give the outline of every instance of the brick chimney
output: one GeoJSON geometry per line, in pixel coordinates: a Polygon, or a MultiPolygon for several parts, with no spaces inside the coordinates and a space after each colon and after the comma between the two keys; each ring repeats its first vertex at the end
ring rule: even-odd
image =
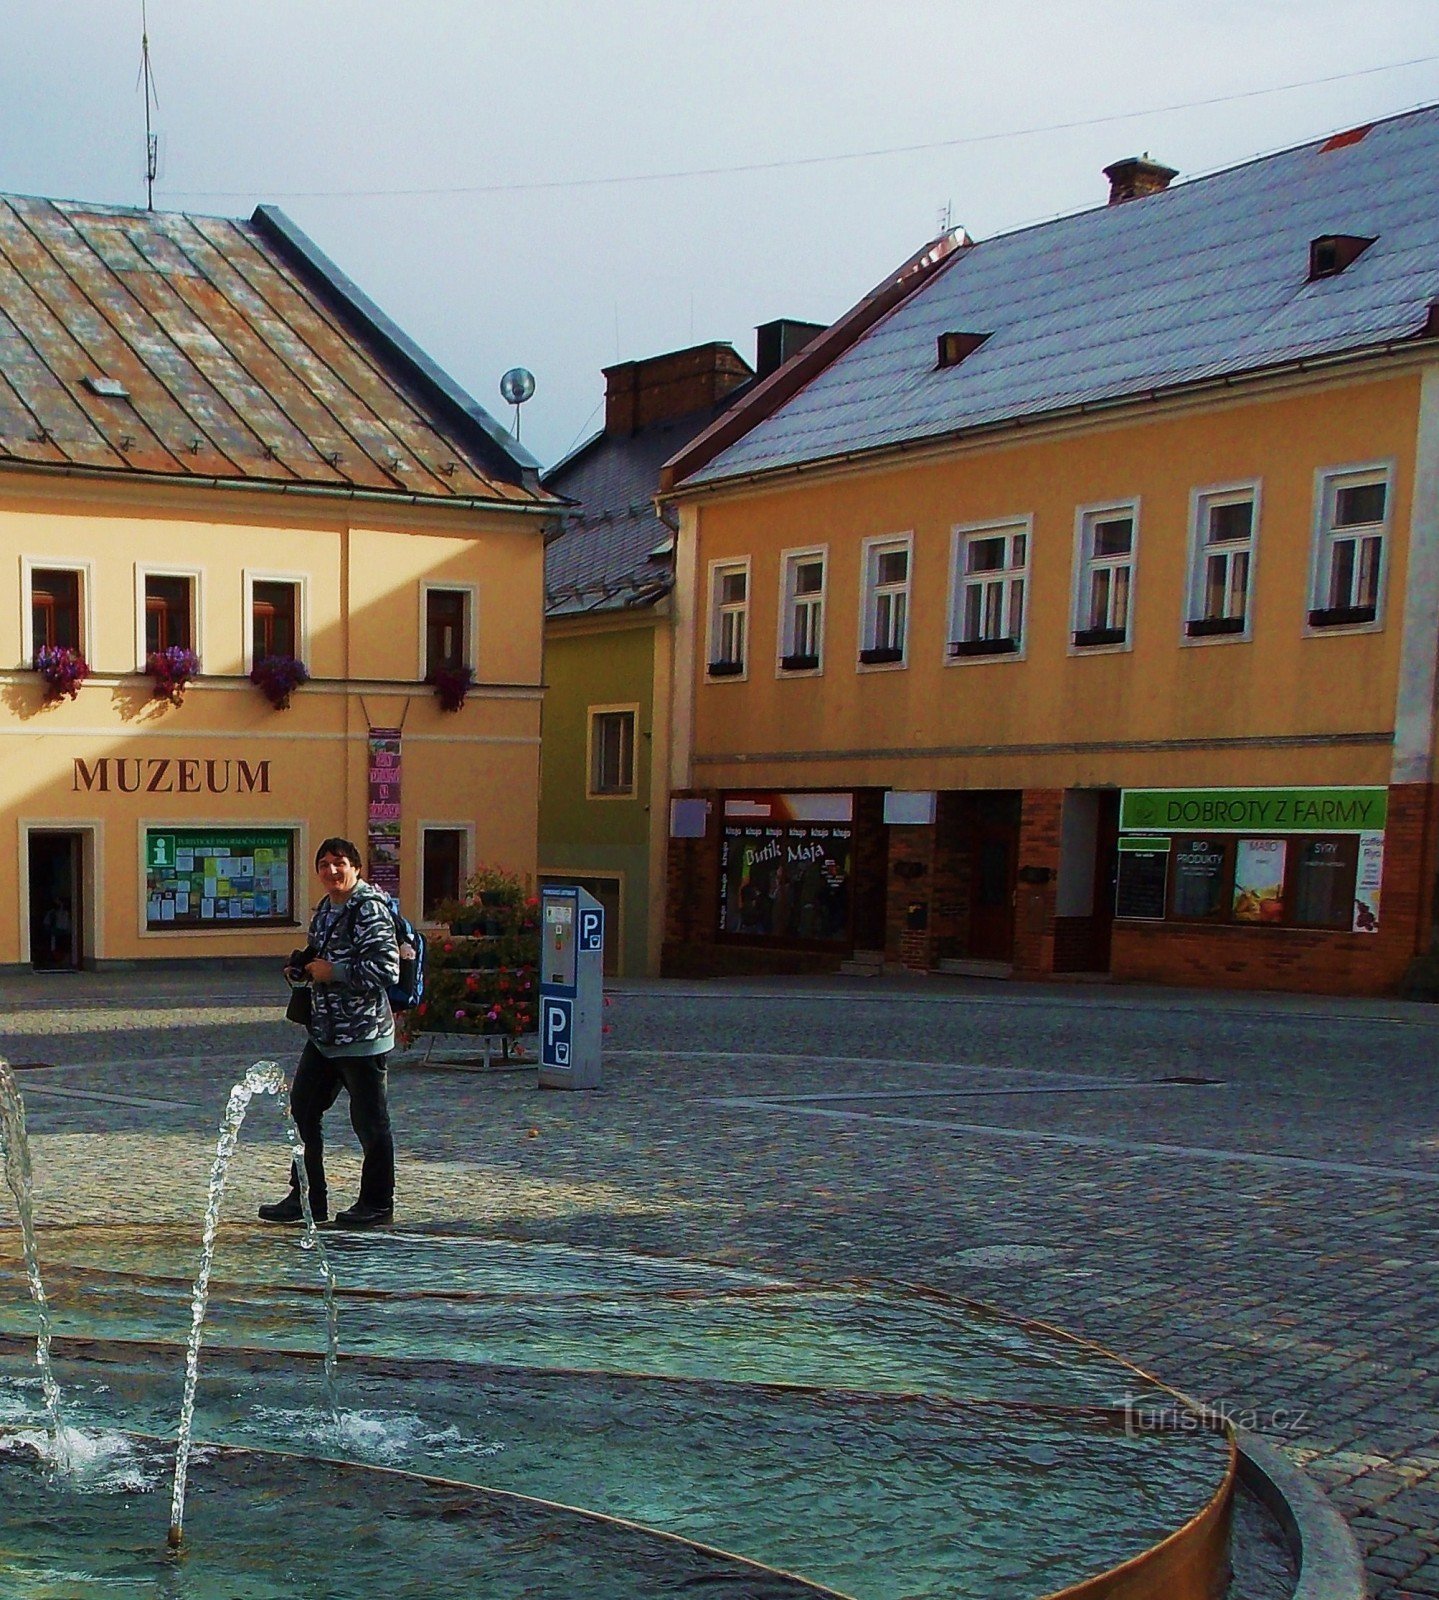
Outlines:
{"type": "Polygon", "coordinates": [[[824,325],[790,319],[778,319],[756,327],[756,378],[763,379],[780,367],[793,355],[806,346],[820,333],[824,331],[824,325]]]}
{"type": "Polygon", "coordinates": [[[1177,175],[1177,170],[1152,161],[1147,154],[1120,160],[1102,170],[1110,182],[1109,204],[1113,205],[1164,191],[1177,175]]]}
{"type": "Polygon", "coordinates": [[[714,342],[636,361],[621,363],[603,370],[606,381],[605,433],[614,436],[627,436],[652,423],[685,416],[709,407],[753,376],[750,366],[728,343],[714,342]]]}

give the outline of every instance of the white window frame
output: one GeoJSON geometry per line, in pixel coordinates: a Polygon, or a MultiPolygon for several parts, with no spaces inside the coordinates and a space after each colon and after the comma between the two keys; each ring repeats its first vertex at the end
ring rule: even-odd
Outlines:
{"type": "Polygon", "coordinates": [[[1395,463],[1390,460],[1316,469],[1314,480],[1314,500],[1310,582],[1305,617],[1306,636],[1319,637],[1381,631],[1385,624],[1385,604],[1392,543],[1395,463]],[[1381,483],[1386,491],[1383,523],[1362,525],[1379,528],[1379,558],[1375,584],[1375,615],[1372,620],[1348,623],[1316,624],[1308,619],[1311,611],[1328,609],[1332,551],[1335,541],[1332,523],[1339,489],[1381,483]]]}
{"type": "Polygon", "coordinates": [[[422,580],[419,586],[418,649],[417,680],[425,681],[428,667],[427,654],[428,624],[428,596],[432,591],[464,594],[464,640],[463,659],[478,679],[479,673],[478,634],[479,586],[475,583],[422,580]]]}
{"type": "Polygon", "coordinates": [[[900,659],[888,662],[865,662],[857,656],[856,670],[862,672],[905,670],[909,662],[909,647],[912,631],[913,531],[899,534],[869,536],[861,542],[861,575],[859,605],[859,652],[877,648],[893,648],[876,644],[878,621],[878,601],[881,593],[902,595],[904,607],[904,633],[900,659]],[[901,550],[906,554],[906,575],[903,585],[879,585],[878,580],[879,562],[883,555],[901,550]]]}
{"type": "Polygon", "coordinates": [[[32,598],[33,574],[38,570],[73,572],[79,575],[79,605],[81,634],[80,653],[92,671],[97,669],[91,654],[96,641],[94,607],[94,570],[92,561],[78,558],[22,555],[20,592],[22,659],[20,664],[21,670],[32,670],[35,652],[33,642],[33,605],[32,598]]]}
{"type": "Polygon", "coordinates": [[[1140,499],[1136,497],[1116,499],[1076,507],[1070,619],[1069,655],[1083,656],[1131,651],[1134,646],[1136,611],[1138,551],[1140,536],[1140,499]],[[1075,634],[1089,630],[1091,578],[1101,563],[1113,570],[1122,564],[1119,558],[1093,557],[1094,530],[1099,523],[1127,516],[1131,522],[1131,541],[1127,559],[1128,573],[1125,636],[1123,640],[1100,644],[1075,643],[1075,634]]]}
{"type": "Polygon", "coordinates": [[[310,646],[310,609],[309,580],[306,574],[289,571],[245,568],[242,573],[242,671],[247,678],[254,666],[253,636],[254,628],[254,588],[256,583],[285,583],[297,588],[296,644],[295,657],[314,670],[309,658],[310,646]]]}
{"type": "Polygon", "coordinates": [[[741,558],[730,557],[711,561],[708,566],[709,600],[704,669],[706,681],[714,683],[743,682],[748,676],[753,643],[750,622],[752,579],[750,558],[746,556],[741,558]],[[741,615],[742,648],[739,672],[712,674],[709,667],[721,659],[718,653],[723,618],[725,614],[741,615]],[[745,581],[745,598],[741,606],[725,605],[721,593],[723,577],[742,571],[745,581]]]}
{"type": "Polygon", "coordinates": [[[776,676],[783,678],[822,676],[824,662],[824,643],[829,567],[827,545],[814,545],[781,551],[776,676]],[[818,663],[812,668],[797,668],[784,666],[785,659],[796,654],[796,632],[797,612],[801,605],[817,612],[812,653],[818,663]],[[821,570],[820,586],[817,592],[800,597],[795,589],[798,569],[818,562],[821,570]]]}
{"type": "Polygon", "coordinates": [[[149,565],[137,563],[135,567],[135,645],[136,671],[144,671],[148,656],[146,645],[147,620],[146,609],[146,583],[150,577],[184,579],[190,583],[190,620],[191,648],[203,665],[204,656],[202,631],[204,568],[168,565],[149,565]]]}
{"type": "Polygon", "coordinates": [[[1033,544],[1033,515],[990,521],[954,525],[951,530],[950,583],[945,661],[947,665],[966,665],[1023,660],[1026,653],[1028,619],[1031,607],[1030,566],[1033,544]],[[1011,627],[1014,584],[1021,585],[1019,632],[1001,636],[1015,639],[1015,649],[969,652],[953,650],[956,644],[970,643],[963,631],[968,589],[980,585],[1000,584],[1005,624],[1011,627]],[[979,540],[1004,537],[1007,555],[1013,556],[1013,539],[1024,539],[1024,560],[971,579],[965,569],[965,557],[970,544],[979,540]]]}
{"type": "MultiPolygon", "coordinates": [[[[415,900],[418,913],[423,919],[425,837],[428,832],[458,833],[463,836],[460,865],[460,886],[462,895],[465,883],[475,870],[475,823],[471,820],[446,821],[428,818],[418,823],[416,833],[417,855],[417,876],[415,900]]],[[[432,922],[423,926],[436,926],[432,922]]]]}
{"type": "Polygon", "coordinates": [[[1187,646],[1208,646],[1252,641],[1255,588],[1261,508],[1261,481],[1245,481],[1197,487],[1191,490],[1188,553],[1188,578],[1180,641],[1187,646]],[[1211,621],[1206,612],[1208,562],[1212,555],[1221,554],[1231,557],[1241,550],[1248,554],[1242,629],[1213,632],[1190,632],[1192,624],[1211,621]],[[1217,507],[1247,502],[1251,507],[1250,533],[1246,542],[1226,541],[1211,545],[1208,536],[1211,510],[1217,507]]]}
{"type": "Polygon", "coordinates": [[[638,702],[592,705],[587,708],[586,765],[586,798],[594,801],[633,800],[638,796],[639,780],[638,750],[640,735],[638,702]],[[627,788],[603,789],[596,788],[597,722],[601,716],[627,715],[631,718],[629,784],[627,788]]]}

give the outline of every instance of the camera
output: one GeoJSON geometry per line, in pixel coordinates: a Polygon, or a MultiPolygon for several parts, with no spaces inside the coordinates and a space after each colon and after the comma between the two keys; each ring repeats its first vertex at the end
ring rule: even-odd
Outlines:
{"type": "Polygon", "coordinates": [[[308,984],[310,980],[303,970],[308,962],[314,958],[314,951],[309,947],[293,950],[285,963],[284,973],[288,982],[296,987],[308,984]]]}

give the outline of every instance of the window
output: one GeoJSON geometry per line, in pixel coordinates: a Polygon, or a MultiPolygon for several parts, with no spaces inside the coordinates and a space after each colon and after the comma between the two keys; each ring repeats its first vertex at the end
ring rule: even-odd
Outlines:
{"type": "Polygon", "coordinates": [[[591,707],[589,731],[589,795],[597,797],[632,797],[635,791],[634,754],[636,708],[591,707]]]}
{"type": "Polygon", "coordinates": [[[708,673],[710,677],[740,676],[744,673],[746,661],[748,602],[748,568],[746,564],[716,564],[711,570],[711,604],[708,673]]]}
{"type": "Polygon", "coordinates": [[[1231,843],[1225,837],[1211,836],[1180,836],[1173,840],[1171,855],[1172,884],[1169,915],[1174,919],[1208,921],[1223,920],[1227,916],[1231,843]]]}
{"type": "Polygon", "coordinates": [[[782,570],[780,666],[784,672],[816,671],[821,667],[825,578],[825,556],[823,550],[786,553],[782,570]]]}
{"type": "Polygon", "coordinates": [[[1029,542],[1028,522],[1010,526],[956,529],[954,539],[949,656],[956,658],[1012,654],[1021,650],[1029,542]]]}
{"type": "Polygon", "coordinates": [[[274,656],[298,657],[298,584],[286,581],[255,580],[252,585],[252,665],[274,656]]]}
{"type": "Polygon", "coordinates": [[[1194,498],[1190,600],[1185,632],[1191,638],[1249,635],[1249,601],[1256,522],[1256,490],[1248,488],[1197,493],[1194,498]]]}
{"type": "Polygon", "coordinates": [[[464,828],[426,827],[422,829],[422,881],[421,914],[425,921],[436,921],[438,908],[446,902],[459,900],[465,875],[468,835],[464,828]]]}
{"type": "Polygon", "coordinates": [[[425,651],[424,664],[425,681],[432,682],[440,669],[457,669],[469,664],[469,632],[470,590],[426,586],[424,590],[425,651]]]}
{"type": "Polygon", "coordinates": [[[1314,583],[1308,622],[1314,628],[1376,624],[1379,617],[1389,505],[1388,473],[1382,469],[1321,475],[1319,488],[1314,583]]]}
{"type": "Polygon", "coordinates": [[[145,656],[174,647],[186,649],[193,649],[193,582],[190,577],[145,574],[144,582],[145,656]]]}
{"type": "Polygon", "coordinates": [[[911,551],[909,536],[898,539],[878,539],[865,541],[864,558],[860,662],[866,665],[903,664],[906,656],[911,551]]]}
{"type": "Polygon", "coordinates": [[[81,621],[81,575],[78,570],[41,568],[31,569],[30,582],[32,621],[32,648],[34,654],[46,647],[66,647],[83,652],[81,621]]]}
{"type": "Polygon", "coordinates": [[[1076,586],[1073,643],[1077,647],[1127,646],[1129,642],[1135,544],[1136,508],[1130,505],[1085,510],[1080,513],[1078,529],[1078,580],[1076,586]]]}

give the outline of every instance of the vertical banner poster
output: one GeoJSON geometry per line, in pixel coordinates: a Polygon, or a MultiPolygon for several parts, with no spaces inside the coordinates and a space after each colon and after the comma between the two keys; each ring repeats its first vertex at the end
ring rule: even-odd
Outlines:
{"type": "Polygon", "coordinates": [[[371,728],[369,736],[368,823],[368,880],[377,888],[397,899],[400,894],[401,733],[399,728],[371,728]]]}
{"type": "Polygon", "coordinates": [[[1384,835],[1381,831],[1360,833],[1356,876],[1355,901],[1352,927],[1354,932],[1377,933],[1379,928],[1380,891],[1383,871],[1384,835]]]}
{"type": "Polygon", "coordinates": [[[1271,838],[1241,838],[1236,842],[1232,917],[1235,922],[1269,923],[1283,920],[1285,911],[1283,898],[1286,856],[1286,840],[1271,838]]]}

